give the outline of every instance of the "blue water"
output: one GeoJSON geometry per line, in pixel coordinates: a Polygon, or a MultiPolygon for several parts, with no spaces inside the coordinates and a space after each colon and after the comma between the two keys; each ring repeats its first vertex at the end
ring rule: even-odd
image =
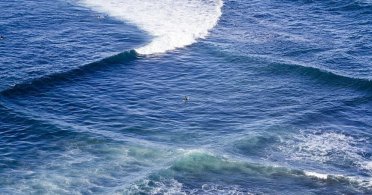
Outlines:
{"type": "MultiPolygon", "coordinates": [[[[258,194],[372,194],[372,2],[368,0],[291,1],[285,0],[225,0],[222,9],[222,15],[207,37],[198,39],[195,43],[164,52],[145,56],[133,50],[146,45],[156,38],[144,26],[112,16],[110,12],[100,12],[73,0],[40,1],[14,0],[2,0],[0,7],[0,49],[0,194],[258,194]]],[[[140,17],[147,14],[135,12],[140,17]]],[[[198,1],[207,4],[213,1],[198,1]]]]}

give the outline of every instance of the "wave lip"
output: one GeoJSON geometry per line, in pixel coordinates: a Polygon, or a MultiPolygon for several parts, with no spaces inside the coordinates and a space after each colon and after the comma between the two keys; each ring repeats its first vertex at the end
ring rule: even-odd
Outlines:
{"type": "Polygon", "coordinates": [[[107,14],[112,17],[132,23],[153,36],[153,40],[148,44],[135,50],[142,55],[161,53],[183,47],[195,43],[200,38],[207,36],[209,30],[213,28],[217,23],[222,13],[223,0],[158,0],[156,1],[152,0],[80,0],[81,4],[94,10],[100,12],[107,14]]]}

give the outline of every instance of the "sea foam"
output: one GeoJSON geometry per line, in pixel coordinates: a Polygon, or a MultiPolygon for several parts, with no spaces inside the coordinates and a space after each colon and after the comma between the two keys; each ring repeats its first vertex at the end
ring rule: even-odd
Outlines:
{"type": "Polygon", "coordinates": [[[150,0],[79,0],[81,4],[98,12],[104,13],[110,16],[133,24],[153,36],[153,40],[148,44],[135,50],[140,54],[152,54],[161,53],[183,47],[195,43],[200,38],[207,36],[209,30],[213,28],[217,23],[222,13],[222,8],[223,4],[222,0],[156,0],[158,1],[150,0]]]}

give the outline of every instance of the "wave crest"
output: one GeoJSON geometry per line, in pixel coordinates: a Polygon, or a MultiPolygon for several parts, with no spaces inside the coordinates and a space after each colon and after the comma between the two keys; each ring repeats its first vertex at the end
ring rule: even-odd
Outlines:
{"type": "Polygon", "coordinates": [[[58,72],[47,75],[21,83],[16,84],[4,90],[0,91],[0,96],[24,95],[26,93],[31,91],[31,92],[35,91],[36,92],[47,87],[49,87],[62,82],[65,82],[92,72],[105,68],[110,67],[116,64],[133,61],[139,57],[137,52],[133,50],[129,50],[103,59],[98,61],[81,66],[64,72],[58,72]]]}
{"type": "Polygon", "coordinates": [[[222,0],[159,0],[157,1],[149,0],[79,0],[83,5],[99,12],[105,13],[112,17],[135,24],[140,28],[153,36],[153,40],[148,44],[135,50],[141,54],[150,54],[161,53],[195,43],[198,38],[203,38],[207,35],[209,30],[213,28],[222,14],[221,10],[223,5],[222,0]]]}

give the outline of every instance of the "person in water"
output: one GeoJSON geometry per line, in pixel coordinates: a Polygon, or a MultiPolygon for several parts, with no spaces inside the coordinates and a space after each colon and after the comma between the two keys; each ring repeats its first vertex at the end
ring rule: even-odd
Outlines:
{"type": "Polygon", "coordinates": [[[4,39],[5,37],[1,35],[0,34],[0,39],[4,39]]]}

